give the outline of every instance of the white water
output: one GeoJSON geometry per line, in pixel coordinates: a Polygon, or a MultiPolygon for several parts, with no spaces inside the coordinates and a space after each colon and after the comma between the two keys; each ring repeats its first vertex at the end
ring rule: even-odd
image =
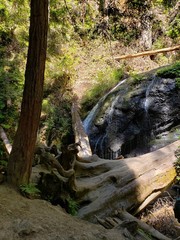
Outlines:
{"type": "Polygon", "coordinates": [[[145,98],[144,105],[144,109],[147,114],[149,107],[151,103],[151,97],[149,96],[152,89],[155,84],[156,77],[155,79],[155,76],[147,88],[145,98]]]}
{"type": "Polygon", "coordinates": [[[90,133],[90,130],[93,124],[95,119],[98,114],[100,109],[104,103],[104,102],[110,94],[111,94],[115,91],[117,91],[118,87],[124,83],[128,79],[124,79],[124,80],[120,82],[104,96],[100,99],[98,103],[95,105],[86,118],[83,123],[83,126],[87,135],[88,134],[90,133]]]}

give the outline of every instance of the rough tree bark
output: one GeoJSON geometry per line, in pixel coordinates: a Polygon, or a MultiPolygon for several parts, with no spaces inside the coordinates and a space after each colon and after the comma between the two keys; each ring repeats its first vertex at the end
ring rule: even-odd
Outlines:
{"type": "Polygon", "coordinates": [[[17,185],[28,183],[31,171],[34,151],[41,110],[43,91],[44,75],[46,55],[47,43],[48,17],[48,0],[31,0],[31,14],[30,19],[29,42],[29,46],[28,53],[25,76],[25,83],[22,102],[20,119],[9,160],[7,172],[8,176],[7,178],[8,182],[14,185],[19,186],[17,185]]]}

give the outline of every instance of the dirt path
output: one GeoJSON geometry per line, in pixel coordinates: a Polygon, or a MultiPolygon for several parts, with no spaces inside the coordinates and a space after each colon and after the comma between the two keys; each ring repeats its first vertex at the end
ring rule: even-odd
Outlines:
{"type": "Polygon", "coordinates": [[[27,240],[102,240],[122,240],[126,239],[119,231],[113,230],[107,230],[100,226],[89,223],[76,218],[71,216],[66,213],[59,207],[53,206],[49,203],[45,201],[41,200],[33,200],[27,199],[23,197],[13,189],[4,184],[0,186],[0,240],[21,240],[19,239],[27,240]]]}

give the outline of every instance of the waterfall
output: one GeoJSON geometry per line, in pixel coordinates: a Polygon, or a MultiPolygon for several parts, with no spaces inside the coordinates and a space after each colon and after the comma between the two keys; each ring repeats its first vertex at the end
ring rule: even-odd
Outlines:
{"type": "Polygon", "coordinates": [[[121,154],[125,157],[133,157],[160,147],[168,142],[171,142],[179,136],[174,128],[180,129],[179,125],[180,123],[180,89],[176,87],[176,82],[174,78],[163,78],[157,75],[154,70],[146,75],[146,78],[142,81],[135,85],[125,80],[116,85],[112,90],[100,99],[100,100],[92,110],[84,121],[83,125],[89,137],[91,146],[95,154],[105,159],[113,159],[118,158],[121,154]]]}
{"type": "Polygon", "coordinates": [[[89,134],[92,126],[94,122],[94,121],[97,116],[99,112],[99,110],[103,105],[108,96],[109,96],[116,91],[118,91],[118,87],[122,85],[127,79],[124,79],[124,80],[120,82],[113,88],[104,96],[99,100],[99,101],[93,108],[85,119],[83,123],[83,127],[84,127],[86,134],[89,134]]]}
{"type": "Polygon", "coordinates": [[[144,105],[144,109],[147,114],[148,112],[148,110],[152,100],[150,96],[150,93],[152,89],[156,82],[156,77],[153,77],[152,81],[151,79],[151,82],[147,88],[146,91],[144,105]]]}

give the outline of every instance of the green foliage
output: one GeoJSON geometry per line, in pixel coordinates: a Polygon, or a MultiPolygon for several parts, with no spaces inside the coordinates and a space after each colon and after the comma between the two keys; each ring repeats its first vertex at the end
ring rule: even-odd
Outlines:
{"type": "MultiPolygon", "coordinates": [[[[5,167],[6,169],[8,162],[5,160],[0,160],[0,165],[5,167]]],[[[1,151],[0,154],[1,156],[1,151]]]]}
{"type": "Polygon", "coordinates": [[[3,61],[0,67],[0,84],[1,88],[0,103],[0,123],[4,128],[9,129],[12,127],[12,131],[16,125],[15,121],[18,117],[18,110],[19,108],[22,91],[23,76],[20,71],[16,68],[17,61],[14,59],[15,60],[10,62],[3,61]]]}
{"type": "Polygon", "coordinates": [[[31,183],[29,184],[21,185],[20,188],[20,192],[21,192],[23,196],[25,196],[29,198],[39,197],[40,193],[40,191],[36,186],[35,184],[31,183]]]}
{"type": "MultiPolygon", "coordinates": [[[[52,142],[57,145],[60,149],[62,142],[66,142],[69,137],[71,133],[71,103],[68,99],[64,99],[56,103],[54,102],[50,103],[47,99],[45,100],[46,104],[46,108],[44,105],[43,110],[47,110],[46,114],[48,115],[47,119],[44,124],[47,128],[46,132],[47,144],[51,146],[52,142]]],[[[55,99],[53,100],[51,101],[55,101],[55,99]]]]}
{"type": "Polygon", "coordinates": [[[175,79],[176,83],[176,87],[179,88],[180,88],[180,77],[175,79]]]}
{"type": "Polygon", "coordinates": [[[27,26],[29,14],[29,0],[19,1],[12,0],[8,1],[4,0],[0,5],[0,84],[1,88],[0,103],[0,124],[5,128],[13,135],[14,134],[18,117],[23,85],[24,77],[23,78],[24,72],[26,52],[27,48],[22,49],[22,44],[20,44],[20,38],[19,29],[23,27],[25,30],[21,36],[21,40],[24,44],[28,31],[28,27],[27,26]]]}
{"type": "Polygon", "coordinates": [[[157,71],[157,76],[167,78],[179,78],[180,76],[180,63],[179,61],[177,62],[172,65],[162,68],[157,71]]]}
{"type": "Polygon", "coordinates": [[[148,1],[134,0],[127,0],[127,5],[131,8],[140,10],[144,10],[150,7],[150,1],[146,0],[148,1]]]}
{"type": "Polygon", "coordinates": [[[132,41],[137,39],[140,34],[140,32],[137,28],[133,27],[135,28],[128,26],[128,25],[118,21],[113,22],[110,27],[111,33],[114,39],[120,40],[124,42],[125,45],[127,45],[132,42],[132,41]]]}
{"type": "Polygon", "coordinates": [[[171,23],[167,32],[167,35],[173,39],[180,39],[180,14],[177,15],[177,16],[172,23],[171,23]]]}
{"type": "Polygon", "coordinates": [[[89,90],[87,94],[82,100],[82,113],[83,111],[85,112],[89,111],[97,102],[100,98],[101,97],[105,94],[121,80],[123,76],[123,70],[121,69],[113,69],[109,67],[104,71],[102,71],[98,72],[96,79],[96,83],[94,84],[92,89],[89,90]]]}
{"type": "Polygon", "coordinates": [[[138,74],[138,73],[133,72],[131,73],[130,74],[129,83],[132,85],[136,85],[140,83],[142,81],[146,79],[146,76],[142,74],[138,74]]]}
{"type": "Polygon", "coordinates": [[[67,200],[67,212],[72,215],[74,216],[78,214],[77,213],[79,206],[77,202],[71,198],[69,197],[67,200]]]}
{"type": "Polygon", "coordinates": [[[165,7],[166,9],[169,8],[173,7],[175,4],[177,0],[153,0],[153,2],[155,5],[159,5],[165,7]]]}
{"type": "MultiPolygon", "coordinates": [[[[94,18],[95,20],[97,13],[96,9],[93,4],[88,4],[87,2],[77,1],[68,0],[64,1],[62,0],[58,1],[55,0],[51,1],[50,14],[50,25],[51,23],[50,30],[50,40],[53,33],[58,32],[59,38],[58,36],[58,41],[62,43],[62,41],[69,41],[73,38],[88,38],[89,35],[90,37],[90,33],[93,29],[95,24],[94,18]]],[[[56,40],[54,39],[54,37],[52,41],[56,40]]]]}

